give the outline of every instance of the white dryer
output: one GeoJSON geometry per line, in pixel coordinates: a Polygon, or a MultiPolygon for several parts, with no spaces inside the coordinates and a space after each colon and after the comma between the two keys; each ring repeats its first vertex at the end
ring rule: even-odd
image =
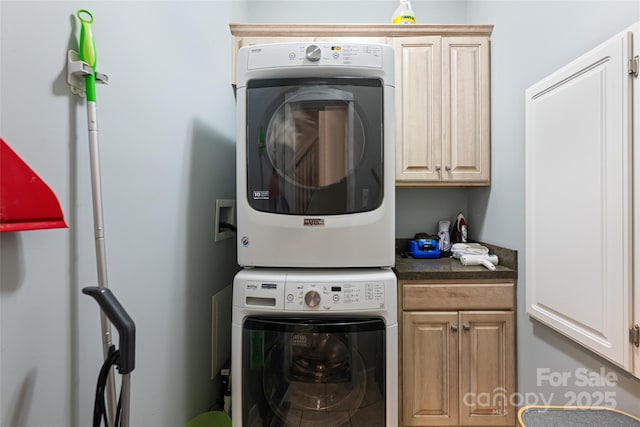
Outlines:
{"type": "Polygon", "coordinates": [[[395,215],[394,128],[394,62],[393,47],[385,45],[329,42],[311,44],[303,42],[248,46],[239,50],[237,64],[237,192],[238,263],[242,266],[325,268],[394,266],[395,215]]]}
{"type": "Polygon", "coordinates": [[[234,427],[295,426],[354,426],[383,427],[396,426],[398,415],[398,350],[396,276],[388,269],[296,270],[245,269],[235,276],[233,292],[232,353],[232,418],[234,427]]]}

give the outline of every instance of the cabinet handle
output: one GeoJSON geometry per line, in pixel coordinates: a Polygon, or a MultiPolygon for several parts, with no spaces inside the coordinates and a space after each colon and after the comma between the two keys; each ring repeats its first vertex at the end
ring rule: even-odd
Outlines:
{"type": "Polygon", "coordinates": [[[470,329],[470,325],[468,324],[464,324],[463,326],[463,330],[465,331],[469,331],[470,329]]]}
{"type": "Polygon", "coordinates": [[[458,330],[458,326],[453,324],[451,326],[451,331],[453,332],[457,332],[458,330]]]}
{"type": "Polygon", "coordinates": [[[445,170],[449,172],[451,171],[451,167],[450,165],[446,165],[445,168],[445,170]]]}
{"type": "Polygon", "coordinates": [[[435,166],[435,170],[439,172],[441,171],[441,167],[439,164],[435,166]]]}

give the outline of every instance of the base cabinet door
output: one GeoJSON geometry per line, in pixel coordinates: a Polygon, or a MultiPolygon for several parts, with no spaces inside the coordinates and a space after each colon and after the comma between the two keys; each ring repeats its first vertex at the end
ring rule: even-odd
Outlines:
{"type": "Polygon", "coordinates": [[[513,404],[515,397],[515,351],[514,314],[510,311],[502,311],[488,312],[479,311],[460,313],[460,418],[460,425],[469,426],[513,426],[515,422],[515,408],[513,404]]]}
{"type": "Polygon", "coordinates": [[[403,363],[402,370],[404,374],[403,390],[404,414],[403,423],[407,426],[454,426],[458,424],[458,338],[457,334],[458,312],[404,312],[403,317],[403,363]]]}

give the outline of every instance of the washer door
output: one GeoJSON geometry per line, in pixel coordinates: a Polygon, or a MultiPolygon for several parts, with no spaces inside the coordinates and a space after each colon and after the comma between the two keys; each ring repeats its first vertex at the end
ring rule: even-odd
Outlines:
{"type": "Polygon", "coordinates": [[[385,350],[384,322],[380,319],[250,317],[245,320],[243,335],[243,367],[242,371],[243,397],[243,426],[324,426],[362,425],[383,427],[385,422],[385,350]]]}

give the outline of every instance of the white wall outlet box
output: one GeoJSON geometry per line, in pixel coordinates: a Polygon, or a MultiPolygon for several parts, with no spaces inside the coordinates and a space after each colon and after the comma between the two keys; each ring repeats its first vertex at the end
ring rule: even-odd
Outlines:
{"type": "Polygon", "coordinates": [[[235,200],[223,199],[217,199],[215,207],[214,236],[214,241],[217,242],[233,237],[236,233],[228,228],[221,228],[219,224],[224,223],[235,225],[235,200]]]}

